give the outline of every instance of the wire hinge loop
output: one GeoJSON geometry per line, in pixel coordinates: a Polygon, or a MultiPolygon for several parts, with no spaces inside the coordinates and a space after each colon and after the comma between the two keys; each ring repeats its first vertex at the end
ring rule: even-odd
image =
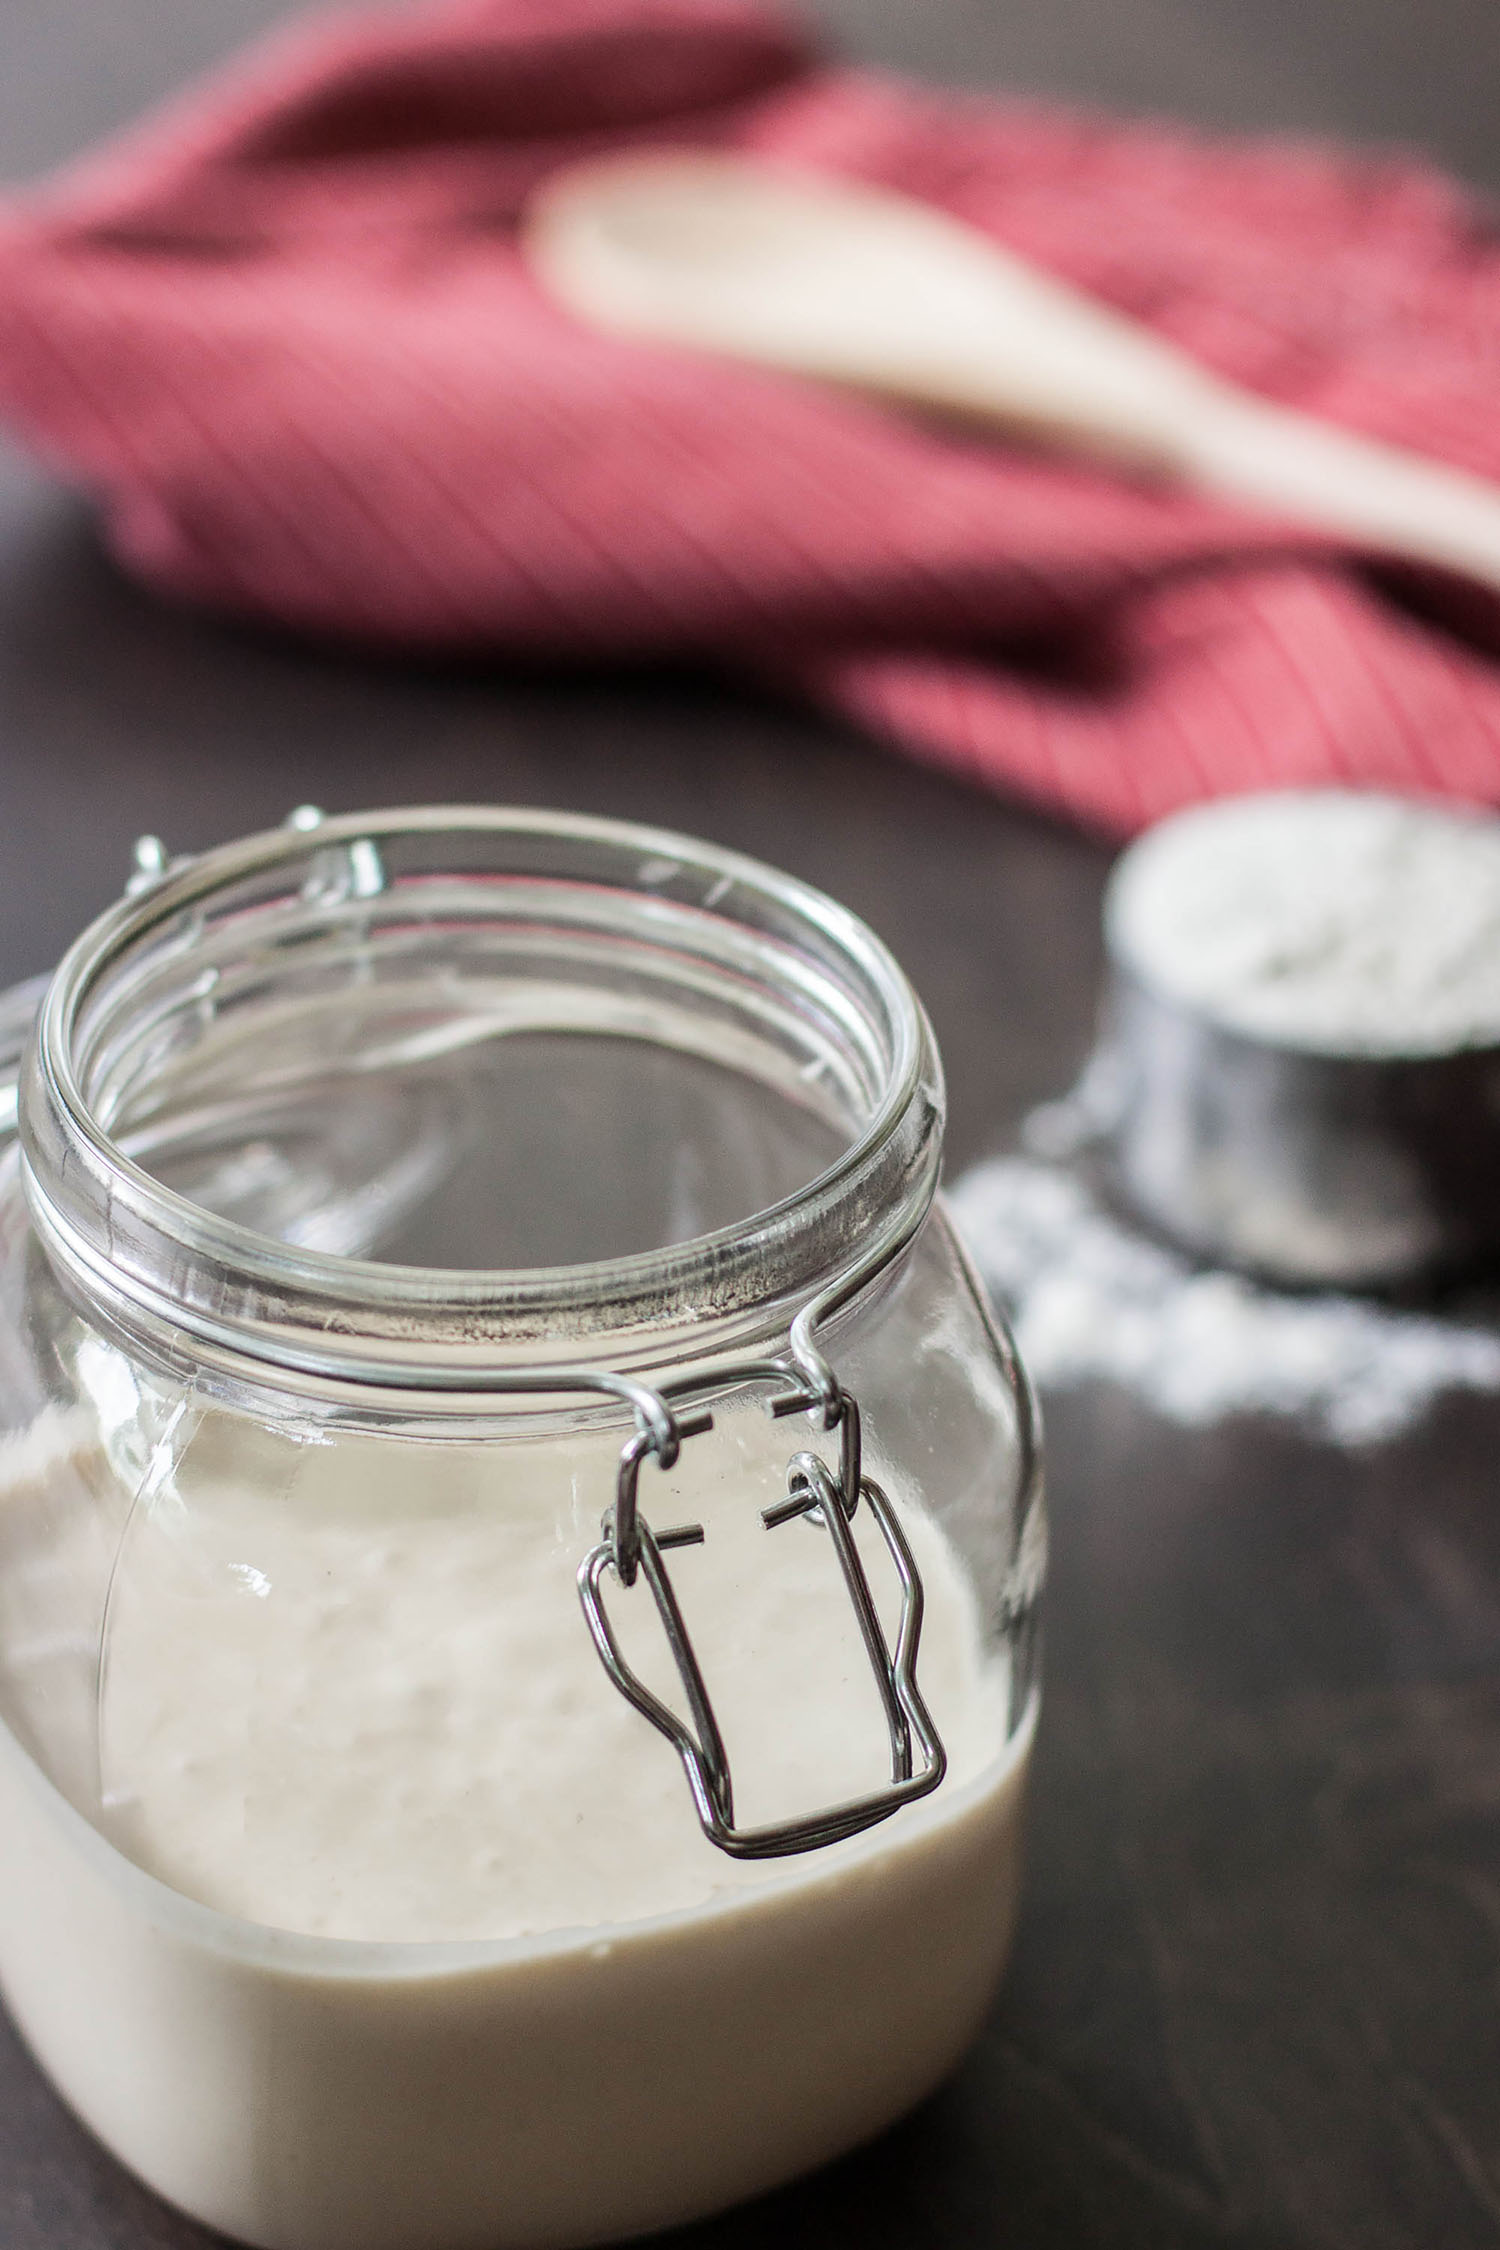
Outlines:
{"type": "MultiPolygon", "coordinates": [[[[580,1567],[578,1582],[585,1618],[599,1656],[616,1689],[677,1749],[702,1827],[711,1842],[733,1857],[754,1858],[804,1853],[863,1831],[940,1784],[947,1758],[916,1682],[916,1664],[923,1612],[923,1589],[912,1552],[892,1503],[877,1482],[863,1474],[860,1415],[856,1401],[831,1380],[810,1386],[798,1367],[793,1391],[771,1399],[771,1412],[813,1411],[841,1437],[837,1472],[813,1451],[797,1452],[788,1465],[786,1498],[761,1512],[768,1531],[801,1517],[828,1530],[887,1720],[892,1778],[889,1786],[794,1821],[752,1828],[736,1827],[729,1760],[706,1684],[663,1556],[669,1550],[703,1543],[705,1529],[696,1523],[654,1533],[638,1506],[640,1466],[649,1454],[669,1468],[681,1442],[713,1426],[707,1411],[674,1412],[658,1397],[652,1401],[663,1413],[649,1422],[639,1413],[637,1430],[621,1451],[615,1503],[604,1515],[601,1540],[580,1567]],[[684,1719],[650,1689],[626,1661],[604,1605],[603,1580],[608,1572],[625,1588],[645,1578],[677,1672],[689,1716],[684,1719]],[[868,1509],[894,1565],[902,1593],[894,1645],[887,1643],[852,1526],[860,1502],[868,1509]]],[[[794,1371],[757,1366],[752,1379],[794,1371]]]]}

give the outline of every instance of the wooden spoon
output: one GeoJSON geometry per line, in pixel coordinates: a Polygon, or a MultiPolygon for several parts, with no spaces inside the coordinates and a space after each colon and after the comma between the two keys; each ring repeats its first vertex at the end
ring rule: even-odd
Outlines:
{"type": "Polygon", "coordinates": [[[542,283],[575,314],[619,333],[726,354],[919,404],[959,410],[1019,433],[1282,516],[1357,545],[1460,572],[1500,590],[1500,490],[1478,478],[1277,406],[1218,377],[1149,331],[1034,269],[963,223],[896,193],[731,155],[669,149],[594,159],[552,175],[529,207],[522,241],[542,283]]]}

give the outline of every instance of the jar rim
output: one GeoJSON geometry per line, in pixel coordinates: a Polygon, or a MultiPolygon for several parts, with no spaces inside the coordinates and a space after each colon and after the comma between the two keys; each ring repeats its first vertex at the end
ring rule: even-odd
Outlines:
{"type": "Polygon", "coordinates": [[[898,1209],[932,1200],[940,1161],[943,1106],[940,1064],[923,1010],[896,959],[860,918],[814,887],[751,858],[665,829],[535,808],[479,805],[398,808],[296,821],[178,862],[98,917],[68,949],[46,989],[18,1104],[28,1198],[47,1247],[92,1299],[105,1298],[127,1328],[165,1323],[232,1357],[254,1330],[321,1331],[336,1338],[328,1363],[368,1356],[375,1371],[400,1359],[404,1389],[431,1355],[433,1368],[546,1347],[549,1357],[597,1356],[604,1335],[655,1364],[668,1331],[673,1355],[717,1349],[719,1337],[803,1300],[828,1278],[830,1244],[850,1254],[898,1209]],[[836,965],[878,1033],[879,1081],[863,1124],[832,1163],[789,1196],[703,1236],[626,1255],[555,1266],[478,1268],[403,1265],[290,1243],[196,1204],[134,1161],[98,1114],[79,1065],[84,1019],[116,969],[249,882],[297,880],[333,855],[445,838],[574,860],[592,876],[617,863],[620,897],[642,895],[623,879],[629,867],[670,866],[672,894],[692,911],[744,922],[749,910],[836,965]]]}

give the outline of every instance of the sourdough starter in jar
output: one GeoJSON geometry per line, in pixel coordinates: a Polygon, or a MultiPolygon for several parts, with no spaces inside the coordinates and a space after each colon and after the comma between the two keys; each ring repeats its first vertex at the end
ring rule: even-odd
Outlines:
{"type": "MultiPolygon", "coordinates": [[[[77,1991],[11,1981],[16,2006],[40,2051],[88,2074],[97,2106],[125,2103],[174,2191],[206,2097],[253,2105],[278,2143],[275,2177],[304,2175],[290,2215],[235,2162],[191,2182],[197,2207],[251,2238],[303,2250],[404,2250],[582,2239],[647,2227],[813,2162],[923,2089],[945,2062],[954,2013],[976,2017],[1009,1935],[1029,1726],[1006,1749],[1008,1667],[987,1649],[974,1595],[933,1518],[897,1499],[927,1594],[919,1676],[950,1760],[942,1790],[862,1837],[789,1861],[735,1862],[703,1838],[675,1754],[613,1691],[583,1627],[573,1579],[613,1479],[618,1432],[578,1437],[560,1493],[556,1446],[289,1435],[212,1411],[176,1433],[177,1465],[124,1511],[110,1578],[99,1693],[100,1826],[137,1866],[212,1914],[188,1914],[164,1891],[149,1912],[70,1849],[15,1756],[0,1760],[0,1818],[20,1846],[0,1880],[7,1913],[67,1918],[77,1991]],[[208,2090],[185,2072],[180,2020],[225,2005],[266,2025],[265,2070],[208,2090]],[[708,2139],[702,2135],[705,2024],[746,2051],[763,2106],[753,2136],[745,2128],[743,2067],[708,2139]],[[112,2056],[104,1994],[133,1979],[162,1980],[159,2041],[112,2056]],[[449,2161],[392,2190],[392,2097],[426,2117],[449,2161]],[[675,2101],[688,2095],[699,2126],[668,2167],[640,2162],[675,2101]],[[866,2017],[906,2026],[897,2044],[862,2037],[866,2017]],[[822,2093],[806,2103],[809,2057],[822,2093]]],[[[766,1532],[757,1512],[785,1488],[788,1427],[742,1410],[642,1485],[656,1521],[704,1520],[706,1544],[670,1558],[735,1765],[738,1819],[785,1818],[889,1779],[884,1725],[827,1534],[803,1520],[766,1532]]],[[[43,1723],[68,1659],[47,1637],[48,1610],[77,1611],[64,1580],[97,1576],[102,1512],[76,1503],[112,1476],[98,1433],[56,1417],[10,1447],[5,1474],[8,1701],[43,1723]],[[49,1527],[27,1562],[26,1522],[49,1527]]],[[[674,1686],[643,1586],[610,1602],[630,1659],[661,1694],[674,1686]]],[[[860,1540],[890,1631],[895,1593],[877,1537],[860,1540]]]]}

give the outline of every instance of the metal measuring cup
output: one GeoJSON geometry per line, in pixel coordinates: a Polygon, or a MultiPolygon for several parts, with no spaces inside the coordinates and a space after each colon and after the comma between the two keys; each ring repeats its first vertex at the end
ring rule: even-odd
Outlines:
{"type": "Polygon", "coordinates": [[[1273,1039],[1235,1026],[1166,987],[1135,955],[1120,903],[1132,853],[1126,852],[1111,881],[1103,915],[1109,967],[1094,1085],[1107,1089],[1106,1172],[1119,1195],[1159,1230],[1192,1253],[1283,1284],[1385,1292],[1500,1267],[1500,1041],[1421,1053],[1359,1052],[1273,1039]]]}

